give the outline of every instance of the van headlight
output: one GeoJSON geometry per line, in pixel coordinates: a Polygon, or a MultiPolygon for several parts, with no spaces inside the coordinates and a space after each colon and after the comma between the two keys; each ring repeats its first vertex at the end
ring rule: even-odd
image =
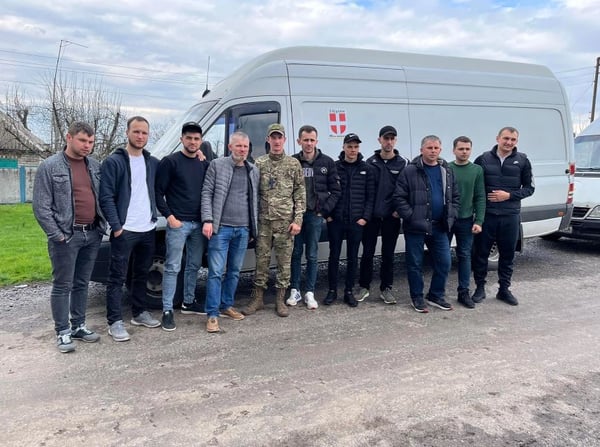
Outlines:
{"type": "Polygon", "coordinates": [[[600,219],[600,205],[594,207],[587,217],[587,218],[596,219],[600,219]]]}

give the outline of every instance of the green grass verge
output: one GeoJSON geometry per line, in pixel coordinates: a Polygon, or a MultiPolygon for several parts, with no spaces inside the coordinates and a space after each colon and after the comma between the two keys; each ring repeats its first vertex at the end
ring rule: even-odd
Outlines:
{"type": "Polygon", "coordinates": [[[31,204],[20,204],[16,205],[0,205],[0,286],[39,281],[46,281],[51,279],[51,265],[48,257],[46,236],[38,224],[34,217],[31,204]]]}

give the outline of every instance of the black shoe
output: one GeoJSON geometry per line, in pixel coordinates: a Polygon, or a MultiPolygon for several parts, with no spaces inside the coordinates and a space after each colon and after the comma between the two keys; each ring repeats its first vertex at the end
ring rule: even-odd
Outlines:
{"type": "Polygon", "coordinates": [[[475,304],[471,298],[469,294],[468,290],[463,290],[458,293],[458,297],[457,301],[464,306],[470,309],[471,309],[475,308],[475,304]]]}
{"type": "Polygon", "coordinates": [[[514,296],[509,289],[499,289],[496,298],[508,304],[513,306],[517,306],[518,305],[518,301],[514,296]]]}
{"type": "Polygon", "coordinates": [[[486,298],[485,285],[483,284],[478,284],[474,293],[471,298],[474,303],[479,303],[482,301],[486,298]]]}
{"type": "Polygon", "coordinates": [[[191,314],[206,315],[206,313],[202,305],[195,301],[193,301],[193,302],[189,304],[187,303],[183,303],[181,307],[181,313],[184,314],[191,314]]]}
{"type": "Polygon", "coordinates": [[[329,290],[323,302],[324,305],[331,305],[337,298],[337,291],[335,290],[329,290]]]}
{"type": "Polygon", "coordinates": [[[425,302],[422,296],[416,298],[412,298],[412,305],[415,310],[416,311],[420,313],[428,313],[429,311],[425,302]]]}
{"type": "Polygon", "coordinates": [[[163,312],[162,317],[162,321],[161,325],[163,330],[168,331],[174,331],[176,328],[175,322],[174,320],[173,311],[170,310],[168,311],[163,312]]]}
{"type": "Polygon", "coordinates": [[[351,307],[356,307],[358,306],[358,302],[354,296],[352,291],[350,290],[344,292],[344,297],[343,299],[346,304],[351,307]]]}
{"type": "Polygon", "coordinates": [[[452,306],[447,302],[445,300],[443,297],[437,298],[432,297],[428,294],[426,298],[427,302],[433,306],[437,307],[443,310],[448,311],[453,310],[452,306]]]}

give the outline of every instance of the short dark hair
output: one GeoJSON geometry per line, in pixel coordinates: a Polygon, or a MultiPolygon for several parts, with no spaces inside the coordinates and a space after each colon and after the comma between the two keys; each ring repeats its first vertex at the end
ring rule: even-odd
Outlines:
{"type": "Polygon", "coordinates": [[[315,132],[315,133],[318,137],[318,132],[316,128],[314,126],[310,125],[303,125],[299,130],[298,135],[298,139],[300,139],[302,134],[302,133],[306,132],[307,133],[315,132]]]}
{"type": "Polygon", "coordinates": [[[498,135],[499,136],[503,133],[501,132],[507,131],[511,133],[515,133],[518,135],[519,135],[519,131],[515,128],[510,126],[505,126],[499,130],[498,135]]]}
{"type": "Polygon", "coordinates": [[[88,137],[94,136],[95,132],[93,128],[88,124],[84,122],[76,121],[69,125],[67,133],[72,136],[74,136],[81,132],[85,133],[88,137]]]}
{"type": "Polygon", "coordinates": [[[141,122],[145,122],[148,126],[149,128],[149,123],[147,119],[141,116],[134,116],[130,118],[129,118],[127,122],[127,130],[129,130],[130,126],[131,123],[135,121],[141,122]]]}
{"type": "Polygon", "coordinates": [[[453,148],[454,150],[459,142],[464,143],[468,143],[472,145],[472,141],[469,137],[465,136],[459,136],[453,140],[453,148]]]}

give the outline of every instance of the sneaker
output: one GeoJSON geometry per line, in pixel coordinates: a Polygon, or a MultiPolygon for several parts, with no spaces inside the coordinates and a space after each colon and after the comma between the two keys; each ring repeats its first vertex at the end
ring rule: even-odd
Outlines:
{"type": "Polygon", "coordinates": [[[72,339],[90,343],[96,342],[100,339],[100,335],[88,329],[85,324],[81,324],[78,328],[72,328],[71,337],[72,339]]]}
{"type": "Polygon", "coordinates": [[[221,315],[237,321],[243,320],[245,317],[243,314],[238,311],[233,307],[228,307],[230,308],[220,311],[221,315]]]}
{"type": "Polygon", "coordinates": [[[518,305],[518,301],[509,289],[499,289],[496,298],[508,304],[513,306],[517,306],[518,305]]]}
{"type": "Polygon", "coordinates": [[[471,298],[474,303],[479,303],[482,301],[486,298],[485,285],[483,284],[478,284],[474,293],[471,298]]]}
{"type": "Polygon", "coordinates": [[[163,312],[162,317],[162,321],[161,325],[163,330],[168,331],[174,331],[176,328],[173,312],[174,311],[171,310],[163,312]]]}
{"type": "Polygon", "coordinates": [[[358,306],[358,302],[354,296],[352,290],[348,290],[344,292],[344,299],[343,297],[344,303],[345,303],[350,307],[356,307],[358,306]]]}
{"type": "Polygon", "coordinates": [[[72,337],[70,333],[62,334],[57,335],[57,346],[58,350],[62,353],[66,353],[74,351],[76,347],[74,341],[73,343],[72,337]]]}
{"type": "Polygon", "coordinates": [[[471,298],[469,294],[468,290],[463,290],[458,293],[458,295],[457,302],[470,309],[471,309],[475,308],[475,304],[471,298]]]}
{"type": "Polygon", "coordinates": [[[392,293],[391,287],[386,287],[380,294],[380,298],[387,304],[396,304],[397,300],[396,299],[392,293]]]}
{"type": "Polygon", "coordinates": [[[453,310],[452,306],[446,301],[443,297],[437,298],[432,297],[428,294],[426,299],[429,304],[443,310],[448,311],[453,310]]]}
{"type": "Polygon", "coordinates": [[[161,326],[161,322],[156,319],[154,319],[151,313],[147,311],[143,311],[143,312],[136,316],[131,319],[131,324],[138,326],[144,326],[149,328],[153,328],[161,326]]]}
{"type": "Polygon", "coordinates": [[[220,332],[220,330],[218,320],[216,317],[209,317],[207,321],[206,328],[207,332],[212,333],[220,332]]]}
{"type": "Polygon", "coordinates": [[[334,301],[337,300],[337,291],[335,290],[329,290],[326,297],[323,301],[324,306],[325,305],[329,305],[333,304],[334,301]]]}
{"type": "Polygon", "coordinates": [[[191,302],[193,303],[182,303],[181,310],[179,311],[183,314],[189,314],[206,315],[206,313],[202,305],[195,301],[191,302]]]}
{"type": "Polygon", "coordinates": [[[358,294],[356,298],[357,301],[360,302],[364,301],[365,299],[369,297],[370,293],[368,288],[360,288],[358,294]]]}
{"type": "Polygon", "coordinates": [[[294,288],[292,288],[290,292],[290,297],[286,300],[286,304],[289,306],[296,306],[302,299],[300,291],[294,288]]]}
{"type": "Polygon", "coordinates": [[[318,304],[315,298],[314,297],[314,293],[312,292],[306,292],[305,297],[305,301],[306,305],[309,310],[314,310],[318,308],[318,304]]]}
{"type": "Polygon", "coordinates": [[[412,305],[415,310],[416,311],[420,313],[428,313],[429,311],[425,302],[422,296],[416,298],[412,298],[412,305]]]}
{"type": "Polygon", "coordinates": [[[112,336],[113,340],[117,342],[127,341],[130,340],[130,334],[125,330],[124,324],[122,320],[118,320],[109,326],[108,334],[112,336]]]}

